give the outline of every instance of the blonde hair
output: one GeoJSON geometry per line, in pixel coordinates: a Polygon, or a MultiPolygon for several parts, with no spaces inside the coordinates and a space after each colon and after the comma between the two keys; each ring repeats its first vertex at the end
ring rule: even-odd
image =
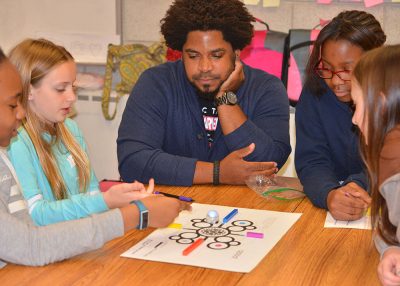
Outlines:
{"type": "Polygon", "coordinates": [[[74,60],[70,53],[63,47],[44,39],[26,39],[11,50],[9,57],[10,61],[15,65],[21,76],[23,85],[22,104],[26,110],[26,117],[22,124],[32,141],[40,161],[41,165],[48,180],[55,198],[58,200],[64,199],[68,197],[65,183],[58,167],[56,159],[51,149],[53,145],[62,142],[71,154],[75,162],[79,180],[79,192],[85,192],[90,180],[90,169],[88,157],[77,141],[63,122],[53,124],[49,124],[40,119],[36,113],[29,107],[28,98],[30,91],[30,86],[38,87],[45,76],[56,67],[63,63],[74,60]],[[47,142],[43,137],[44,131],[54,136],[52,142],[47,142]]]}
{"type": "Polygon", "coordinates": [[[373,226],[387,243],[394,245],[399,243],[396,237],[396,227],[390,222],[387,204],[385,200],[379,191],[379,181],[380,167],[379,162],[386,135],[400,124],[400,76],[399,72],[400,60],[400,45],[393,45],[375,49],[366,53],[361,59],[353,71],[353,75],[361,87],[365,104],[364,107],[364,114],[368,118],[367,122],[368,138],[366,143],[362,136],[361,152],[368,170],[370,188],[372,197],[371,212],[373,226]]]}

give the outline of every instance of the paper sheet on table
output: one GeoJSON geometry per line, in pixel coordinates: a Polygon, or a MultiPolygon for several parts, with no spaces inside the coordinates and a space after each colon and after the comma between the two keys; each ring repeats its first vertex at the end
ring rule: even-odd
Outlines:
{"type": "Polygon", "coordinates": [[[174,222],[174,227],[158,229],[121,255],[124,257],[188,265],[237,272],[249,272],[259,263],[300,217],[301,213],[292,213],[240,208],[235,216],[226,223],[222,223],[224,217],[234,209],[233,207],[193,203],[191,212],[183,211],[174,222]],[[207,222],[205,218],[209,210],[216,210],[219,214],[220,223],[212,224],[207,222]],[[204,243],[196,244],[200,245],[188,255],[184,254],[185,250],[202,238],[204,243]],[[175,227],[181,225],[181,229],[175,227]]]}
{"type": "Polygon", "coordinates": [[[355,221],[343,221],[334,219],[330,213],[331,212],[327,212],[327,214],[324,227],[327,228],[344,228],[365,229],[371,229],[371,218],[369,214],[368,214],[364,216],[360,219],[355,221]]]}

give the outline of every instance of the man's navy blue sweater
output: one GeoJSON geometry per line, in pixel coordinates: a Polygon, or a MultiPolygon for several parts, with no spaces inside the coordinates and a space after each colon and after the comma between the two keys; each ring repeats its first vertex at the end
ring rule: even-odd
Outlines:
{"type": "Polygon", "coordinates": [[[237,91],[238,103],[248,118],[239,128],[229,134],[224,136],[218,123],[212,147],[209,147],[201,109],[196,91],[187,78],[182,61],[166,63],[146,70],[141,76],[135,86],[127,102],[119,129],[117,143],[117,149],[120,173],[123,180],[128,181],[138,180],[144,182],[153,178],[160,184],[192,186],[196,163],[198,160],[209,162],[221,160],[231,152],[255,143],[256,147],[253,153],[245,158],[249,161],[276,161],[280,167],[285,163],[291,150],[289,139],[289,114],[287,93],[279,79],[260,70],[254,69],[244,65],[245,81],[237,91]]]}

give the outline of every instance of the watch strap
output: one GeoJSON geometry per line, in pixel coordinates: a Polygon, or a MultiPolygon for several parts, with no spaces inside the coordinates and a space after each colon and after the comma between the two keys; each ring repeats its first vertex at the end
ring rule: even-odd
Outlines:
{"type": "Polygon", "coordinates": [[[131,204],[135,204],[138,208],[139,210],[139,223],[137,227],[136,228],[141,230],[147,228],[149,219],[149,212],[145,205],[139,200],[135,200],[131,202],[131,204]]]}
{"type": "Polygon", "coordinates": [[[218,97],[215,98],[215,106],[217,106],[217,107],[224,104],[225,94],[225,92],[222,96],[218,97]]]}
{"type": "Polygon", "coordinates": [[[213,185],[219,185],[219,181],[220,165],[220,161],[214,161],[213,168],[213,185]]]}

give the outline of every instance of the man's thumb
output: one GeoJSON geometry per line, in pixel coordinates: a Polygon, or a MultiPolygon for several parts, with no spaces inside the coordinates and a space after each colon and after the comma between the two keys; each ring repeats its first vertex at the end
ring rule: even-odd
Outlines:
{"type": "Polygon", "coordinates": [[[252,143],[248,146],[243,148],[238,150],[238,151],[240,158],[243,158],[247,156],[253,152],[255,148],[255,144],[253,143],[252,143]]]}

